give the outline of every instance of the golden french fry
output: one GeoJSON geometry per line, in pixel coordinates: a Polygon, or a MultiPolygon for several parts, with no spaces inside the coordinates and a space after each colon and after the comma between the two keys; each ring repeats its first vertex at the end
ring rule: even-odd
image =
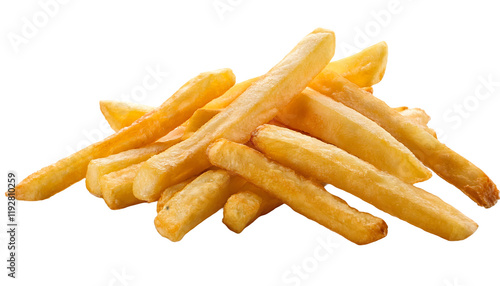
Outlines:
{"type": "Polygon", "coordinates": [[[386,42],[380,42],[365,49],[360,52],[353,55],[330,63],[327,67],[327,71],[333,71],[341,75],[350,81],[361,87],[369,87],[376,84],[381,81],[385,73],[388,55],[388,48],[386,42]]]}
{"type": "Polygon", "coordinates": [[[231,195],[225,204],[223,210],[223,223],[231,230],[237,233],[239,233],[259,217],[268,213],[283,203],[281,201],[263,191],[259,187],[247,182],[240,190],[238,193],[231,195]]]}
{"type": "Polygon", "coordinates": [[[221,111],[221,109],[215,109],[199,108],[187,122],[184,134],[182,137],[182,140],[186,140],[188,138],[192,135],[207,122],[213,117],[221,111]]]}
{"type": "Polygon", "coordinates": [[[372,121],[350,108],[316,91],[306,88],[301,94],[296,97],[278,114],[277,119],[291,128],[303,131],[326,142],[334,145],[370,163],[381,170],[389,173],[411,184],[429,179],[432,174],[403,144],[399,142],[389,133],[372,121]]]}
{"type": "Polygon", "coordinates": [[[132,165],[114,172],[109,173],[99,178],[99,182],[101,189],[101,194],[108,207],[113,210],[120,209],[140,203],[145,202],[138,199],[133,195],[132,189],[133,179],[136,175],[140,167],[144,162],[132,165]]]}
{"type": "MultiPolygon", "coordinates": [[[[159,213],[164,207],[174,194],[181,190],[196,178],[194,177],[189,179],[175,185],[169,187],[163,191],[157,203],[157,213],[159,213]]],[[[129,189],[132,190],[132,189],[133,188],[129,189]]]]}
{"type": "Polygon", "coordinates": [[[222,208],[228,197],[235,192],[233,191],[242,186],[244,182],[243,179],[237,176],[231,176],[226,170],[208,170],[188,184],[180,191],[176,193],[172,197],[158,214],[154,221],[157,231],[163,236],[173,241],[180,241],[187,233],[204,220],[222,208]]]}
{"type": "Polygon", "coordinates": [[[101,188],[99,182],[100,177],[112,172],[118,171],[131,165],[145,161],[151,157],[167,149],[177,143],[181,141],[181,136],[177,136],[177,138],[172,138],[171,140],[160,142],[156,142],[140,148],[127,150],[120,153],[114,154],[107,157],[95,159],[88,164],[85,183],[89,192],[98,197],[101,197],[101,188]]]}
{"type": "Polygon", "coordinates": [[[120,131],[119,130],[129,126],[135,121],[153,109],[149,106],[133,103],[128,103],[117,101],[109,100],[100,101],[100,109],[102,113],[108,122],[112,129],[116,132],[120,131]]]}
{"type": "Polygon", "coordinates": [[[321,185],[302,176],[287,168],[267,159],[264,155],[249,147],[223,139],[218,139],[206,150],[211,163],[216,166],[234,172],[253,184],[279,199],[299,213],[338,233],[353,242],[359,244],[365,244],[373,242],[386,236],[387,232],[387,225],[383,220],[366,213],[362,213],[351,207],[341,199],[327,192],[321,185]]]}
{"type": "Polygon", "coordinates": [[[162,190],[201,172],[210,166],[205,150],[211,142],[219,138],[227,138],[239,142],[245,142],[249,140],[251,132],[258,126],[271,120],[278,113],[278,108],[287,104],[296,95],[300,93],[306,86],[327,64],[333,55],[335,45],[333,32],[321,30],[308,35],[281,61],[266,74],[252,84],[236,99],[226,108],[204,125],[188,139],[173,146],[164,152],[151,158],[143,165],[134,181],[134,195],[138,198],[148,201],[157,200],[162,190]]]}
{"type": "Polygon", "coordinates": [[[385,102],[362,90],[357,86],[335,73],[331,72],[321,74],[312,81],[309,86],[318,91],[340,102],[364,115],[377,123],[389,132],[399,141],[409,148],[423,163],[444,179],[458,188],[479,205],[488,208],[496,204],[499,198],[499,192],[496,186],[492,181],[483,171],[439,141],[417,124],[406,118],[388,106],[385,102]]]}
{"type": "Polygon", "coordinates": [[[437,197],[421,189],[404,182],[393,176],[334,146],[291,130],[270,125],[264,125],[255,130],[252,140],[255,147],[272,159],[305,175],[333,185],[355,195],[383,211],[388,213],[424,230],[448,240],[462,240],[471,235],[477,228],[477,224],[457,210],[437,197]]]}
{"type": "Polygon", "coordinates": [[[185,84],[159,107],[147,114],[127,128],[123,129],[101,141],[93,144],[65,158],[30,175],[16,186],[16,199],[21,200],[40,200],[45,199],[61,191],[85,177],[88,165],[91,160],[104,157],[130,149],[137,148],[153,142],[172,130],[185,121],[193,114],[195,110],[202,106],[212,99],[224,93],[228,88],[234,84],[235,79],[234,75],[230,69],[223,69],[215,71],[203,73],[192,79],[185,84]]]}

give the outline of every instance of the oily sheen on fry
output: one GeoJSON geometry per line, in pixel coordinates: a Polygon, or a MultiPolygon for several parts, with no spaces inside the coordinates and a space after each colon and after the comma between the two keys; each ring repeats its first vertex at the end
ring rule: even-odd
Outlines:
{"type": "Polygon", "coordinates": [[[234,75],[230,69],[222,69],[215,71],[203,73],[190,80],[160,106],[153,111],[142,117],[130,126],[121,130],[101,141],[93,144],[69,156],[32,174],[23,180],[16,188],[16,198],[20,200],[40,200],[45,199],[61,191],[85,177],[88,165],[91,160],[104,157],[130,149],[141,147],[155,141],[172,130],[185,121],[199,108],[214,98],[222,94],[234,84],[235,80],[234,75]]]}
{"type": "Polygon", "coordinates": [[[235,173],[279,199],[299,213],[338,233],[356,244],[365,244],[373,242],[386,236],[387,232],[387,225],[383,220],[366,213],[362,213],[351,207],[341,199],[329,193],[319,184],[298,174],[294,171],[269,160],[264,155],[249,147],[220,138],[208,147],[207,153],[211,163],[216,166],[235,173]]]}
{"type": "Polygon", "coordinates": [[[448,240],[462,240],[474,233],[477,228],[477,224],[457,210],[436,196],[377,169],[373,166],[339,148],[303,134],[287,129],[270,125],[263,125],[254,132],[252,142],[256,148],[272,159],[300,173],[344,190],[362,199],[383,211],[410,223],[426,231],[448,240]]]}
{"type": "Polygon", "coordinates": [[[297,44],[295,48],[267,73],[252,84],[236,99],[226,108],[205,124],[188,139],[151,158],[143,165],[134,181],[134,195],[138,198],[149,201],[157,200],[162,190],[201,172],[210,166],[208,159],[205,152],[209,144],[219,138],[226,138],[239,142],[245,142],[249,140],[251,132],[258,126],[271,120],[278,113],[279,109],[291,101],[293,97],[300,93],[307,85],[328,63],[333,56],[335,47],[335,38],[333,32],[323,30],[319,30],[308,35],[297,44]]]}
{"type": "Polygon", "coordinates": [[[334,72],[330,72],[321,74],[312,81],[309,86],[314,89],[332,98],[357,111],[375,122],[385,129],[414,153],[416,157],[443,179],[454,185],[480,206],[488,208],[496,204],[499,198],[499,192],[495,184],[482,170],[435,138],[421,127],[391,108],[383,101],[364,91],[354,84],[334,72]]]}

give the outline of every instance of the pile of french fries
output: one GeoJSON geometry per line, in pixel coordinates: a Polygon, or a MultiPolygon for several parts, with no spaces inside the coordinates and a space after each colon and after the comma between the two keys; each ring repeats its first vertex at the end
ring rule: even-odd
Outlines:
{"type": "Polygon", "coordinates": [[[157,215],[154,222],[159,233],[172,241],[179,241],[192,229],[222,208],[223,222],[230,230],[239,233],[257,219],[283,204],[357,244],[367,244],[387,236],[387,225],[382,219],[350,207],[345,201],[327,191],[325,185],[330,184],[354,195],[382,210],[428,232],[448,240],[461,240],[470,236],[478,227],[475,222],[436,196],[413,185],[431,178],[431,170],[463,192],[479,205],[488,208],[497,202],[499,194],[495,184],[477,167],[439,141],[434,131],[426,125],[430,118],[422,109],[392,108],[374,96],[372,86],[381,81],[385,72],[388,54],[386,42],[381,42],[347,58],[331,62],[335,48],[335,34],[329,30],[317,29],[305,37],[283,59],[264,75],[235,84],[235,76],[229,68],[202,73],[190,80],[157,108],[116,101],[100,101],[101,111],[116,133],[27,177],[16,187],[16,198],[20,200],[44,200],[84,178],[89,192],[103,199],[110,209],[120,209],[144,202],[157,202],[157,215]]]}

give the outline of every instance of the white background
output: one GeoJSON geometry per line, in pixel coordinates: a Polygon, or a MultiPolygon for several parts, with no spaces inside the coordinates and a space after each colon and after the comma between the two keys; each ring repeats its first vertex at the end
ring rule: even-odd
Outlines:
{"type": "MultiPolygon", "coordinates": [[[[383,40],[389,44],[389,62],[384,80],[375,87],[375,94],[393,106],[422,107],[432,116],[431,127],[438,129],[444,142],[480,167],[499,184],[498,124],[500,120],[500,85],[489,90],[482,87],[481,78],[500,82],[500,49],[498,8],[494,1],[402,1],[247,1],[243,0],[165,1],[75,1],[61,3],[44,24],[43,11],[38,1],[3,1],[0,5],[0,79],[2,139],[2,176],[14,169],[21,178],[67,155],[73,150],[110,133],[103,123],[98,104],[101,99],[126,99],[149,105],[159,105],[183,83],[200,72],[227,67],[232,68],[239,81],[262,74],[272,67],[305,35],[319,26],[336,31],[337,39],[336,59],[383,40]],[[140,87],[149,67],[166,73],[154,89],[132,96],[140,87]],[[9,39],[23,36],[24,18],[33,23],[33,16],[40,27],[16,47],[9,39]],[[213,4],[231,8],[225,11],[216,10],[213,4]],[[478,100],[476,88],[487,95],[478,100]]],[[[8,279],[3,265],[0,274],[2,285],[135,285],[438,285],[446,286],[499,285],[498,260],[500,253],[500,206],[486,210],[477,206],[458,190],[435,175],[431,180],[419,185],[453,205],[476,221],[480,227],[469,239],[459,242],[447,242],[388,215],[334,187],[329,189],[355,207],[383,218],[389,224],[389,235],[382,240],[367,246],[357,246],[283,206],[260,219],[239,235],[230,232],[221,222],[221,211],[191,231],[181,242],[174,243],[160,236],[154,228],[155,204],[144,204],[118,211],[110,211],[103,202],[88,193],[83,181],[45,201],[18,203],[18,280],[8,279]],[[301,278],[290,272],[296,265],[304,273],[301,278]],[[320,241],[335,243],[326,252],[320,241]],[[315,254],[317,248],[322,255],[319,262],[315,254]]],[[[7,259],[5,226],[6,212],[4,199],[1,205],[1,261],[7,259]]]]}

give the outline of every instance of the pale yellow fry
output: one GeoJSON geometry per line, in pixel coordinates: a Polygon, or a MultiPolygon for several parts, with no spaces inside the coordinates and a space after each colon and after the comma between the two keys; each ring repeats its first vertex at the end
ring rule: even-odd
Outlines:
{"type": "Polygon", "coordinates": [[[264,155],[249,147],[223,139],[217,139],[207,150],[210,161],[215,166],[226,169],[239,175],[248,181],[282,201],[297,212],[338,233],[353,242],[359,244],[365,244],[373,242],[386,236],[387,232],[387,226],[383,220],[366,213],[362,213],[349,206],[341,199],[329,193],[319,184],[298,174],[294,171],[267,159],[264,155]]]}
{"type": "Polygon", "coordinates": [[[175,128],[190,117],[194,111],[216,97],[223,93],[234,84],[235,78],[231,70],[227,69],[222,69],[216,71],[203,73],[192,79],[185,84],[159,107],[147,114],[127,128],[123,129],[101,141],[93,144],[65,158],[30,175],[19,184],[16,189],[16,198],[20,200],[40,200],[45,199],[61,191],[85,177],[88,165],[91,160],[104,157],[130,149],[141,147],[155,141],[175,128]]]}
{"type": "Polygon", "coordinates": [[[429,179],[432,173],[401,143],[390,134],[374,122],[352,109],[316,91],[306,88],[300,95],[296,97],[278,114],[277,119],[291,128],[303,131],[328,143],[333,144],[382,170],[387,172],[411,184],[429,179]]]}
{"type": "Polygon", "coordinates": [[[223,210],[223,223],[231,230],[237,233],[241,232],[260,216],[267,214],[282,204],[281,201],[263,191],[259,187],[247,182],[239,191],[238,193],[231,195],[225,204],[223,210]]]}
{"type": "Polygon", "coordinates": [[[163,236],[173,241],[179,241],[191,230],[200,223],[222,208],[228,197],[238,188],[242,186],[244,182],[240,177],[232,176],[225,170],[208,170],[190,183],[172,197],[158,214],[154,221],[157,231],[163,236]]]}
{"type": "Polygon", "coordinates": [[[385,73],[388,56],[388,48],[386,42],[380,42],[365,49],[360,52],[348,57],[332,62],[327,66],[327,70],[336,72],[357,85],[361,87],[369,87],[376,84],[381,81],[385,73]]]}
{"type": "Polygon", "coordinates": [[[461,190],[479,205],[488,208],[496,204],[499,198],[499,192],[496,186],[484,172],[466,159],[443,144],[421,127],[388,106],[385,102],[362,90],[357,86],[332,71],[331,73],[323,73],[317,77],[310,83],[310,87],[340,102],[364,115],[379,124],[413,152],[417,158],[441,177],[461,190]]]}
{"type": "Polygon", "coordinates": [[[169,187],[164,190],[161,195],[157,203],[157,213],[158,213],[163,209],[167,202],[171,199],[174,194],[181,190],[196,178],[194,177],[189,179],[175,185],[169,187]]]}
{"type": "Polygon", "coordinates": [[[133,180],[137,173],[140,167],[144,162],[140,163],[131,165],[127,167],[117,171],[109,173],[100,177],[99,181],[102,196],[109,208],[113,210],[120,209],[140,203],[145,202],[138,199],[133,195],[132,188],[133,180]]]}
{"type": "Polygon", "coordinates": [[[119,130],[129,126],[135,121],[154,108],[145,105],[134,103],[127,103],[118,101],[108,100],[100,101],[100,109],[102,113],[108,122],[112,129],[116,132],[120,131],[119,130]]]}
{"type": "Polygon", "coordinates": [[[156,142],[140,148],[127,150],[120,153],[114,154],[107,157],[95,159],[90,162],[87,169],[86,178],[86,186],[90,193],[98,197],[101,197],[101,188],[99,182],[99,178],[109,173],[114,172],[134,164],[140,163],[161,152],[181,141],[181,134],[176,138],[172,138],[171,140],[160,142],[156,142]]]}
{"type": "Polygon", "coordinates": [[[333,31],[315,31],[307,36],[281,61],[266,74],[251,85],[225,109],[205,124],[187,140],[173,146],[164,152],[149,159],[142,167],[134,181],[134,195],[141,199],[149,201],[157,200],[162,190],[201,172],[210,166],[205,151],[209,144],[219,138],[227,138],[239,142],[245,142],[249,140],[251,132],[258,126],[271,120],[278,112],[280,107],[284,106],[303,90],[306,86],[327,64],[333,55],[335,43],[333,31]]]}
{"type": "Polygon", "coordinates": [[[448,240],[462,240],[471,235],[477,228],[477,224],[457,210],[437,197],[421,189],[404,182],[393,176],[334,146],[291,130],[270,125],[263,125],[256,130],[252,138],[254,146],[272,159],[301,173],[337,187],[355,195],[378,208],[426,231],[448,240]]]}

